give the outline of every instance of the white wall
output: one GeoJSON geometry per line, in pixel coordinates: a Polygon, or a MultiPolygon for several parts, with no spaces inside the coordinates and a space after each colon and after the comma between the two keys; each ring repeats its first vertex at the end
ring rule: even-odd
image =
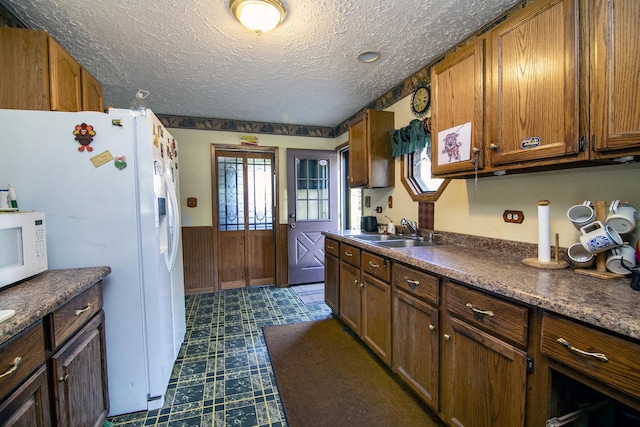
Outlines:
{"type": "MultiPolygon", "coordinates": [[[[640,163],[616,165],[492,177],[478,178],[477,187],[473,179],[453,180],[435,204],[435,229],[445,231],[533,243],[537,243],[537,201],[543,199],[550,200],[551,234],[559,233],[561,246],[566,247],[577,241],[579,234],[565,216],[569,207],[584,200],[625,200],[640,208],[640,163]],[[505,209],[523,211],[526,220],[521,224],[504,223],[502,216],[505,209]]],[[[182,212],[186,220],[185,225],[211,225],[211,193],[210,144],[239,144],[240,133],[179,129],[169,130],[179,143],[179,159],[182,212]],[[192,196],[198,198],[198,208],[186,208],[186,198],[192,196]]],[[[363,214],[370,215],[373,208],[383,206],[383,214],[377,214],[379,222],[386,223],[388,215],[397,225],[402,217],[418,221],[418,203],[412,200],[400,180],[400,162],[396,159],[395,188],[364,190],[362,196],[371,195],[371,208],[364,208],[363,214]],[[388,195],[393,197],[393,208],[387,208],[388,195]]],[[[286,148],[331,149],[349,140],[346,132],[334,139],[263,135],[258,135],[259,145],[280,147],[280,157],[280,223],[286,223],[287,206],[286,187],[286,148]]],[[[405,127],[414,118],[410,109],[410,95],[391,106],[387,111],[395,111],[395,128],[405,127]]],[[[640,234],[640,225],[627,239],[634,245],[640,234]]]]}

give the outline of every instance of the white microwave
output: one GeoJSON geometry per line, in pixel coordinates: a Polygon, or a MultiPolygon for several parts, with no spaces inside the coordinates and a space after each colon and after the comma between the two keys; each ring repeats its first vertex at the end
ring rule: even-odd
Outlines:
{"type": "Polygon", "coordinates": [[[45,226],[45,217],[43,212],[8,212],[0,214],[0,288],[28,278],[48,269],[45,226]]]}

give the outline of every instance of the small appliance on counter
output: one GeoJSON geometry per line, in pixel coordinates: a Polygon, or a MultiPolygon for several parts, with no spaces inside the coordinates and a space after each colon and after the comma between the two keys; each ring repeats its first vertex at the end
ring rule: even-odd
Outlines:
{"type": "Polygon", "coordinates": [[[375,216],[362,216],[361,219],[361,231],[366,232],[377,232],[377,228],[378,226],[377,221],[377,217],[375,216]]]}
{"type": "Polygon", "coordinates": [[[26,279],[48,269],[45,223],[44,213],[39,212],[14,212],[10,213],[0,213],[0,288],[26,279]]]}

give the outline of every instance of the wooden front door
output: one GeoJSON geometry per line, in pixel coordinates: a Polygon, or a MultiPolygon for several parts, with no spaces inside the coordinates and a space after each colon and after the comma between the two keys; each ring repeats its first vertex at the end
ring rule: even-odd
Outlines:
{"type": "Polygon", "coordinates": [[[337,172],[337,153],[333,151],[287,149],[288,233],[288,284],[317,283],[324,281],[324,237],[320,232],[325,231],[337,232],[339,225],[338,211],[337,172]]]}
{"type": "Polygon", "coordinates": [[[215,223],[217,227],[217,252],[219,289],[226,289],[275,283],[275,197],[274,193],[275,181],[274,153],[230,150],[215,150],[214,162],[215,166],[214,209],[215,223]]]}

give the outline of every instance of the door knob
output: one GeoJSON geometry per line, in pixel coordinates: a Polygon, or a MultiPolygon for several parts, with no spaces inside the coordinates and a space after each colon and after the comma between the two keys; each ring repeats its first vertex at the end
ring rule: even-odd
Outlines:
{"type": "Polygon", "coordinates": [[[290,223],[289,226],[291,229],[295,229],[296,227],[296,223],[290,223]]]}
{"type": "Polygon", "coordinates": [[[497,145],[492,143],[492,144],[489,145],[489,147],[491,150],[495,150],[499,147],[497,145]]]}

